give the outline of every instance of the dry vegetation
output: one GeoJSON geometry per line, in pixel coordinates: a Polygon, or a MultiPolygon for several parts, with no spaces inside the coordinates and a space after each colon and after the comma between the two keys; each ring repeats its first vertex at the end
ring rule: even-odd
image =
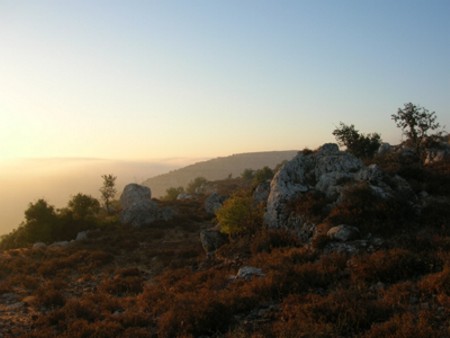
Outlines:
{"type": "MultiPolygon", "coordinates": [[[[415,187],[417,191],[425,190],[441,202],[430,204],[421,214],[415,215],[401,199],[388,203],[374,197],[365,186],[353,186],[341,207],[327,211],[324,196],[311,194],[294,204],[298,211],[309,215],[313,222],[325,221],[323,225],[357,219],[364,235],[372,234],[383,237],[383,246],[355,254],[322,251],[327,243],[317,240],[307,247],[288,231],[259,228],[253,232],[239,236],[218,250],[215,256],[207,258],[199,243],[199,231],[210,226],[211,219],[203,212],[201,200],[165,202],[181,210],[180,217],[168,223],[162,222],[146,229],[133,229],[115,224],[92,233],[88,239],[65,248],[17,249],[2,251],[0,257],[0,337],[303,337],[450,337],[450,213],[447,202],[450,184],[450,164],[446,163],[426,168],[410,168],[399,161],[377,159],[379,165],[392,172],[403,174],[415,187]],[[262,269],[264,275],[245,279],[234,277],[241,266],[253,266],[262,269]]],[[[226,181],[220,181],[220,186],[226,190],[226,181]]]]}

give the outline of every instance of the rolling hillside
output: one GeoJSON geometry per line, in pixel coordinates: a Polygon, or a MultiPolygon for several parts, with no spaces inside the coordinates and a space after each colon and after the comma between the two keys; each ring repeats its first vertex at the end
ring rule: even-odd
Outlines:
{"type": "Polygon", "coordinates": [[[181,186],[185,187],[192,180],[200,176],[210,180],[215,180],[227,178],[231,173],[232,177],[240,176],[245,169],[259,169],[265,166],[273,168],[280,163],[295,156],[298,151],[291,150],[289,151],[282,151],[260,152],[237,154],[225,157],[221,157],[201,162],[157,176],[148,179],[143,184],[151,188],[152,192],[152,196],[157,197],[163,196],[168,188],[181,186]]]}

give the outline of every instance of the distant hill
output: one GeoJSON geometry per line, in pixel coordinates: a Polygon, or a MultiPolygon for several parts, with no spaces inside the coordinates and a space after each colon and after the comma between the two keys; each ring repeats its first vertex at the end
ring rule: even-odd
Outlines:
{"type": "Polygon", "coordinates": [[[221,157],[196,163],[192,165],[150,178],[142,183],[151,188],[153,197],[160,197],[165,195],[168,188],[181,186],[186,187],[190,181],[200,176],[210,180],[217,180],[227,178],[230,174],[234,177],[240,176],[245,169],[260,169],[266,166],[273,168],[283,161],[292,159],[296,155],[298,151],[294,150],[288,151],[280,151],[260,152],[237,154],[225,157],[221,157]]]}

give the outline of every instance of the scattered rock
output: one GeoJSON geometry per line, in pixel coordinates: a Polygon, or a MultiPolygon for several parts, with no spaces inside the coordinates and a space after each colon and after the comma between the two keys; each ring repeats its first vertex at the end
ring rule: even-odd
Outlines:
{"type": "Polygon", "coordinates": [[[186,193],[180,193],[179,195],[178,193],[177,200],[186,200],[191,199],[194,197],[190,194],[186,193]]]}
{"type": "Polygon", "coordinates": [[[78,241],[86,240],[88,236],[89,231],[87,230],[85,231],[79,232],[76,237],[75,240],[78,241]]]}
{"type": "Polygon", "coordinates": [[[220,232],[220,231],[213,229],[207,229],[209,230],[204,230],[200,232],[200,237],[201,243],[203,248],[207,254],[212,253],[227,242],[228,240],[227,236],[220,232]]]}
{"type": "Polygon", "coordinates": [[[218,193],[214,192],[213,193],[209,195],[206,199],[204,203],[204,207],[207,213],[214,216],[218,209],[220,209],[227,198],[226,196],[219,195],[218,193]]]}
{"type": "Polygon", "coordinates": [[[356,227],[343,224],[330,228],[327,233],[327,237],[333,240],[335,240],[343,242],[354,240],[358,238],[360,234],[359,229],[356,227]]]}
{"type": "Polygon", "coordinates": [[[22,302],[15,302],[17,303],[10,304],[7,306],[8,310],[18,310],[24,307],[26,304],[22,302]]]}
{"type": "Polygon", "coordinates": [[[257,203],[264,203],[266,202],[268,197],[269,197],[270,191],[270,182],[267,181],[260,184],[256,187],[253,193],[253,200],[257,203]]]}
{"type": "Polygon", "coordinates": [[[45,243],[41,242],[37,242],[33,244],[32,248],[35,249],[41,249],[46,247],[47,245],[45,243]]]}
{"type": "Polygon", "coordinates": [[[377,151],[378,155],[383,155],[389,153],[392,149],[391,145],[388,143],[381,143],[377,151]]]}
{"type": "Polygon", "coordinates": [[[254,267],[248,266],[242,266],[238,271],[235,278],[240,278],[248,280],[252,278],[254,276],[260,277],[264,277],[265,275],[262,270],[262,269],[254,267]]]}
{"type": "Polygon", "coordinates": [[[367,252],[368,250],[368,241],[366,240],[354,240],[356,241],[342,242],[331,242],[327,244],[323,250],[323,254],[328,254],[336,252],[339,253],[347,253],[353,255],[363,252],[367,252]]]}
{"type": "Polygon", "coordinates": [[[441,142],[434,146],[427,149],[426,148],[425,154],[425,158],[424,162],[426,165],[450,159],[450,144],[441,142]]]}
{"type": "Polygon", "coordinates": [[[64,248],[69,246],[69,241],[58,241],[56,242],[55,242],[49,245],[49,248],[64,248]]]}

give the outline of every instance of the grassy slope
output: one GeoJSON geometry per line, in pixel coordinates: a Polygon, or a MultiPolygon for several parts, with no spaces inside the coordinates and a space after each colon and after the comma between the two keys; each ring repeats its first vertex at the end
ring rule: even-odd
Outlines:
{"type": "MultiPolygon", "coordinates": [[[[4,336],[41,337],[163,337],[189,336],[262,337],[442,337],[450,335],[450,226],[448,206],[436,204],[412,221],[385,237],[384,244],[375,250],[371,249],[353,256],[343,253],[326,253],[319,248],[305,247],[287,232],[260,230],[253,234],[240,237],[220,249],[214,258],[207,259],[199,244],[199,230],[211,226],[211,220],[202,210],[202,200],[174,202],[182,211],[179,218],[166,224],[161,223],[145,229],[132,229],[118,225],[92,234],[87,241],[77,243],[68,248],[20,249],[0,253],[0,331],[4,336]],[[231,278],[244,264],[261,268],[266,276],[245,280],[231,278]]],[[[419,190],[424,188],[440,199],[449,198],[449,164],[442,164],[430,170],[409,169],[390,163],[390,170],[404,174],[419,190]]]]}

